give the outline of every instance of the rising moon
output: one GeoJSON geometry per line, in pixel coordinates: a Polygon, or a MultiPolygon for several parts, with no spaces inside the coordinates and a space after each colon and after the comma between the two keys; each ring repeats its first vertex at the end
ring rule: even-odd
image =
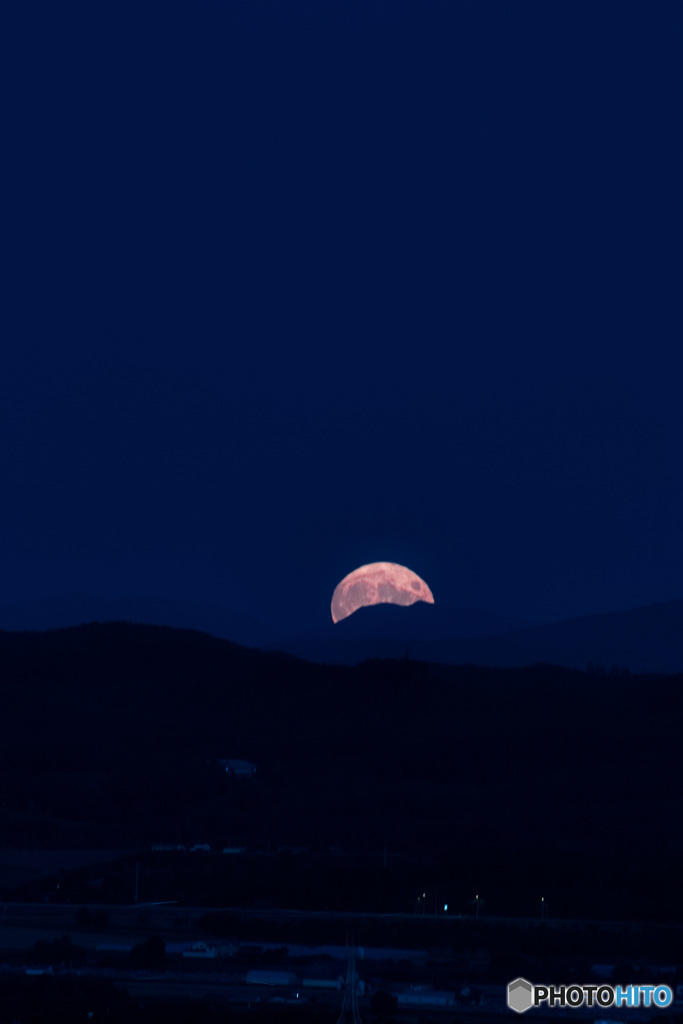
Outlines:
{"type": "Polygon", "coordinates": [[[336,623],[350,615],[360,607],[384,603],[391,603],[407,606],[419,601],[434,604],[434,598],[427,584],[416,574],[406,567],[391,562],[378,562],[359,567],[340,581],[333,593],[331,605],[332,620],[336,623]]]}

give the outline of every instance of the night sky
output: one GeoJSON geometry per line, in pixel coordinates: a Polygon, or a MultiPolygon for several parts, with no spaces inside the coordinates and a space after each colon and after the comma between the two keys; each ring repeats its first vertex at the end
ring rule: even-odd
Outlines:
{"type": "Polygon", "coordinates": [[[395,560],[424,577],[438,602],[545,620],[683,598],[682,355],[683,8],[679,2],[515,2],[404,0],[190,0],[5,4],[0,17],[3,176],[0,407],[0,604],[82,590],[106,596],[138,594],[216,601],[292,630],[327,621],[336,582],[361,563],[395,560]]]}

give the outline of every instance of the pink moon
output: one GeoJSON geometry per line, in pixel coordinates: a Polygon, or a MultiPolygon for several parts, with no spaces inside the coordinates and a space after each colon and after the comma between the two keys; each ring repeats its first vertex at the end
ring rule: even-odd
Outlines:
{"type": "Polygon", "coordinates": [[[359,567],[341,580],[334,590],[331,603],[332,622],[336,623],[350,615],[361,607],[384,603],[391,603],[406,606],[411,605],[418,601],[434,604],[434,598],[427,584],[416,574],[406,567],[391,562],[378,562],[359,567]]]}

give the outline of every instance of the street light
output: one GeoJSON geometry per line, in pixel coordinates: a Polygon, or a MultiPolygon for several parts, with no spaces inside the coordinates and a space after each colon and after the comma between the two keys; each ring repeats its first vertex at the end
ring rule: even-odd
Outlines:
{"type": "Polygon", "coordinates": [[[482,906],[486,905],[486,901],[483,899],[477,894],[473,900],[472,900],[470,905],[475,904],[475,916],[478,921],[479,914],[479,906],[482,905],[482,906]]]}

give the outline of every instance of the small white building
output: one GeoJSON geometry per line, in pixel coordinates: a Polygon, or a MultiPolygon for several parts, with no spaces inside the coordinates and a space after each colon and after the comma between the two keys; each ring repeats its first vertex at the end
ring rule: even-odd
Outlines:
{"type": "Polygon", "coordinates": [[[249,777],[254,775],[256,771],[256,765],[246,760],[229,758],[230,759],[219,759],[218,764],[222,766],[227,773],[237,777],[249,777]]]}
{"type": "Polygon", "coordinates": [[[182,956],[188,958],[216,958],[217,954],[216,946],[214,947],[202,942],[197,942],[188,949],[184,950],[182,956]]]}

